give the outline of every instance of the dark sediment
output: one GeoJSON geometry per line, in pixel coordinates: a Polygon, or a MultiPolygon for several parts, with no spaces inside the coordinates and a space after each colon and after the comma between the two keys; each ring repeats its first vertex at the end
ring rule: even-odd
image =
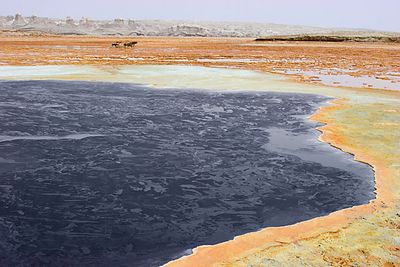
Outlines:
{"type": "Polygon", "coordinates": [[[396,36],[354,36],[328,35],[289,35],[285,36],[271,36],[263,37],[255,39],[255,41],[302,41],[323,42],[375,42],[396,43],[400,43],[400,37],[396,36]]]}
{"type": "Polygon", "coordinates": [[[304,115],[310,114],[327,99],[315,95],[266,93],[213,93],[190,90],[161,90],[126,84],[46,81],[0,82],[0,266],[55,265],[112,266],[156,266],[179,256],[192,247],[225,241],[237,235],[269,226],[285,225],[327,214],[333,211],[367,202],[373,198],[373,178],[371,169],[366,165],[348,160],[342,164],[345,154],[332,148],[302,144],[290,145],[290,138],[309,137],[317,143],[315,125],[305,120],[304,115]],[[285,132],[285,144],[279,144],[276,135],[285,132]],[[312,158],[313,151],[321,157],[318,161],[312,158]]]}

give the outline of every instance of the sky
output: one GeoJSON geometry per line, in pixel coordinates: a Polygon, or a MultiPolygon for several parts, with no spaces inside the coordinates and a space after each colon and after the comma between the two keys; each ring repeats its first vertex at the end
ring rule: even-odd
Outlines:
{"type": "Polygon", "coordinates": [[[112,19],[116,18],[185,20],[200,21],[234,21],[276,23],[329,27],[362,28],[400,32],[400,0],[200,0],[196,1],[192,0],[0,0],[0,15],[11,15],[19,13],[25,16],[35,15],[56,18],[64,18],[68,16],[78,19],[84,16],[93,19],[112,19]]]}

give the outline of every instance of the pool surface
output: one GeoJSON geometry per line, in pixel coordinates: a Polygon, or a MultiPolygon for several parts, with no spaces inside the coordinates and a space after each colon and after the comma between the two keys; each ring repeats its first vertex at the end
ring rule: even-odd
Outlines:
{"type": "Polygon", "coordinates": [[[191,248],[205,244],[215,244],[263,227],[286,225],[324,215],[337,210],[365,203],[374,198],[374,181],[372,169],[367,165],[354,161],[351,156],[317,140],[316,124],[305,119],[329,99],[318,95],[259,92],[217,92],[197,90],[156,89],[134,84],[66,81],[0,81],[0,262],[2,266],[30,265],[75,266],[157,266],[188,253],[191,248]]]}

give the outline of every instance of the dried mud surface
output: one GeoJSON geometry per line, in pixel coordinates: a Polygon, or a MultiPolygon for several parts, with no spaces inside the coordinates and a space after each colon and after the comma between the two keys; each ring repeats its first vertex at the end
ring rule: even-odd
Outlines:
{"type": "MultiPolygon", "coordinates": [[[[256,42],[252,39],[238,38],[185,38],[105,37],[36,35],[30,36],[14,36],[5,31],[0,34],[0,65],[55,65],[78,64],[107,65],[156,64],[166,64],[173,65],[177,64],[240,68],[279,73],[283,74],[292,70],[301,70],[294,76],[298,80],[319,83],[319,74],[345,74],[353,77],[370,76],[379,80],[389,81],[396,84],[400,83],[400,44],[372,43],[334,43],[312,42],[256,42]],[[112,48],[111,44],[115,41],[128,41],[126,40],[139,41],[134,49],[124,49],[112,48]],[[302,71],[312,71],[313,74],[303,75],[302,71]]],[[[365,87],[377,87],[366,82],[365,87]]],[[[341,86],[341,83],[333,82],[333,85],[341,86]]]]}
{"type": "MultiPolygon", "coordinates": [[[[321,139],[347,152],[354,154],[356,159],[374,166],[375,174],[377,199],[368,204],[339,211],[323,217],[285,227],[270,228],[240,236],[231,241],[212,246],[206,246],[195,249],[193,255],[171,262],[170,266],[400,266],[400,216],[399,212],[400,198],[400,173],[399,158],[400,122],[399,93],[382,90],[361,90],[341,88],[343,96],[318,111],[311,119],[327,124],[321,128],[321,139]],[[369,101],[359,101],[359,95],[370,96],[369,101]]],[[[111,42],[122,38],[72,37],[58,37],[40,36],[34,37],[2,36],[0,46],[0,60],[3,65],[90,64],[97,65],[150,64],[184,64],[248,69],[282,73],[294,69],[319,71],[327,71],[333,74],[349,73],[353,76],[368,75],[396,82],[400,69],[400,45],[394,44],[348,43],[344,44],[298,43],[273,43],[256,46],[251,40],[241,39],[224,39],[144,38],[134,38],[140,42],[134,50],[122,50],[110,48],[111,42]],[[208,60],[221,58],[226,60],[208,60]]],[[[289,76],[299,81],[318,82],[317,78],[300,75],[289,76]]]]}

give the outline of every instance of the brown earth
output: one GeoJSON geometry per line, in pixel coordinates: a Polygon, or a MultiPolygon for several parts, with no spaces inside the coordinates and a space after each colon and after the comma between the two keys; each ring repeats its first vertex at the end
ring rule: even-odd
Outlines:
{"type": "MultiPolygon", "coordinates": [[[[363,90],[341,88],[343,96],[337,99],[330,105],[319,110],[311,119],[327,124],[321,128],[321,139],[347,152],[354,154],[356,159],[372,165],[375,171],[377,199],[368,204],[336,212],[327,216],[285,227],[268,228],[238,237],[233,240],[213,246],[206,246],[195,249],[195,254],[170,263],[169,266],[400,266],[400,141],[400,93],[383,90],[363,90]],[[361,96],[369,101],[358,100],[361,96]]],[[[353,70],[350,75],[370,75],[390,80],[400,75],[400,44],[362,43],[275,42],[257,46],[255,42],[249,39],[187,38],[115,38],[76,36],[19,36],[15,34],[3,33],[0,37],[0,64],[7,65],[86,64],[100,65],[149,64],[179,64],[239,68],[281,73],[293,69],[327,71],[333,74],[347,73],[346,70],[353,70]],[[123,49],[111,48],[111,43],[118,40],[125,41],[130,40],[139,42],[134,49],[123,49]]],[[[298,81],[309,81],[314,79],[300,75],[292,77],[298,81]]]]}
{"type": "MultiPolygon", "coordinates": [[[[229,38],[129,38],[107,37],[67,36],[43,36],[34,33],[30,36],[20,36],[6,32],[0,33],[0,64],[7,65],[80,64],[107,65],[142,64],[183,64],[224,67],[228,66],[237,68],[252,69],[270,72],[283,73],[287,70],[296,69],[317,71],[328,70],[333,74],[349,74],[353,76],[372,75],[382,79],[391,79],[395,76],[400,77],[400,44],[374,43],[331,43],[309,42],[262,42],[262,44],[251,39],[229,38]],[[139,41],[134,49],[122,49],[110,47],[114,41],[129,41],[139,41]],[[389,77],[390,72],[396,72],[389,77]],[[351,73],[346,72],[351,69],[351,73]]],[[[299,75],[298,79],[309,81],[317,80],[315,78],[299,75]]]]}
{"type": "Polygon", "coordinates": [[[374,35],[369,35],[365,36],[354,34],[338,34],[332,33],[334,34],[323,34],[325,35],[317,34],[309,34],[291,35],[275,36],[277,35],[271,36],[258,38],[254,41],[305,41],[310,42],[308,41],[321,42],[385,42],[390,43],[395,42],[400,43],[400,36],[392,35],[394,36],[390,36],[380,35],[382,36],[374,35]]]}

